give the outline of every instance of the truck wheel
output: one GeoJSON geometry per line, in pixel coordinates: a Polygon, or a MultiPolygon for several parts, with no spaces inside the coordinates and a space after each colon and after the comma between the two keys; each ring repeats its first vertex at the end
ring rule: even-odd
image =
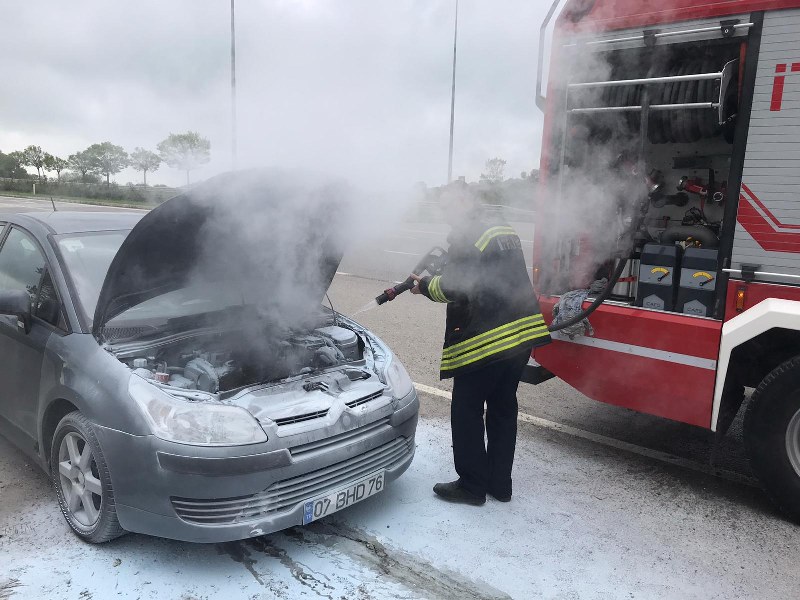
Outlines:
{"type": "Polygon", "coordinates": [[[744,429],[745,441],[753,469],[768,494],[776,505],[793,520],[800,522],[800,356],[793,358],[776,368],[763,379],[753,395],[745,416],[744,429]]]}
{"type": "Polygon", "coordinates": [[[103,543],[126,533],[120,525],[116,514],[114,496],[108,469],[90,421],[77,410],[64,416],[57,426],[51,447],[51,478],[61,510],[68,524],[78,537],[89,543],[103,543]]]}

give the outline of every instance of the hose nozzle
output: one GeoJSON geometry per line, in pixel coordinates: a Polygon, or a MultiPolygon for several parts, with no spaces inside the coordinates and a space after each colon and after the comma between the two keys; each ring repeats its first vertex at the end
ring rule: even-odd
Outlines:
{"type": "MultiPolygon", "coordinates": [[[[412,273],[418,276],[427,271],[433,274],[438,271],[443,264],[447,257],[447,252],[439,247],[434,247],[423,257],[413,270],[412,273]]],[[[376,304],[381,305],[392,300],[398,295],[413,288],[416,283],[414,277],[408,277],[405,281],[385,290],[375,298],[376,304]]]]}
{"type": "Polygon", "coordinates": [[[397,295],[411,289],[414,284],[414,279],[410,277],[409,278],[393,287],[387,289],[381,294],[374,299],[379,306],[389,301],[394,300],[397,295]]]}

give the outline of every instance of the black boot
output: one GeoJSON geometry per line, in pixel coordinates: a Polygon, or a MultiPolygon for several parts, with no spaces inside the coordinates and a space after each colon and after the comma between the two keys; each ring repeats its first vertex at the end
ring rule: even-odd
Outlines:
{"type": "Polygon", "coordinates": [[[500,494],[496,493],[491,490],[488,491],[489,495],[490,495],[497,500],[501,502],[510,502],[512,497],[511,493],[504,494],[500,494]]]}
{"type": "Polygon", "coordinates": [[[472,493],[461,487],[459,480],[447,483],[437,483],[433,488],[434,493],[442,498],[451,502],[467,504],[475,506],[480,506],[485,504],[486,500],[485,495],[479,496],[472,493]]]}

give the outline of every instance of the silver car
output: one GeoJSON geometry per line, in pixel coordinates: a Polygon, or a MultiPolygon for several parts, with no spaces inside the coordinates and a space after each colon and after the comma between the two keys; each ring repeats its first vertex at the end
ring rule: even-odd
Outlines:
{"type": "Polygon", "coordinates": [[[50,474],[62,513],[72,530],[86,542],[104,542],[129,531],[194,542],[216,542],[248,538],[317,520],[377,493],[406,470],[414,457],[419,401],[408,374],[384,343],[363,327],[320,304],[342,256],[339,240],[324,231],[341,214],[325,202],[310,218],[296,200],[277,206],[282,190],[274,190],[266,201],[252,180],[235,189],[245,203],[221,201],[212,185],[173,199],[144,215],[119,212],[61,212],[7,215],[0,218],[0,400],[0,430],[50,474]],[[259,231],[254,222],[277,224],[282,231],[259,231]]]}

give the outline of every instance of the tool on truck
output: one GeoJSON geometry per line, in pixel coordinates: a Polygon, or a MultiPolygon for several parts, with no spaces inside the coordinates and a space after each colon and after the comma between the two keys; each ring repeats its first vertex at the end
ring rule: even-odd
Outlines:
{"type": "Polygon", "coordinates": [[[534,384],[554,375],[593,399],[697,426],[724,435],[742,406],[746,388],[755,388],[744,417],[744,435],[753,470],[773,500],[792,517],[800,520],[800,0],[664,0],[656,5],[646,0],[571,0],[554,2],[541,29],[537,102],[545,114],[537,223],[534,245],[534,285],[547,320],[562,296],[607,278],[603,291],[590,294],[573,321],[589,316],[594,335],[553,334],[554,343],[535,351],[523,379],[534,384]],[[545,97],[543,79],[546,35],[554,24],[545,97]]]}

